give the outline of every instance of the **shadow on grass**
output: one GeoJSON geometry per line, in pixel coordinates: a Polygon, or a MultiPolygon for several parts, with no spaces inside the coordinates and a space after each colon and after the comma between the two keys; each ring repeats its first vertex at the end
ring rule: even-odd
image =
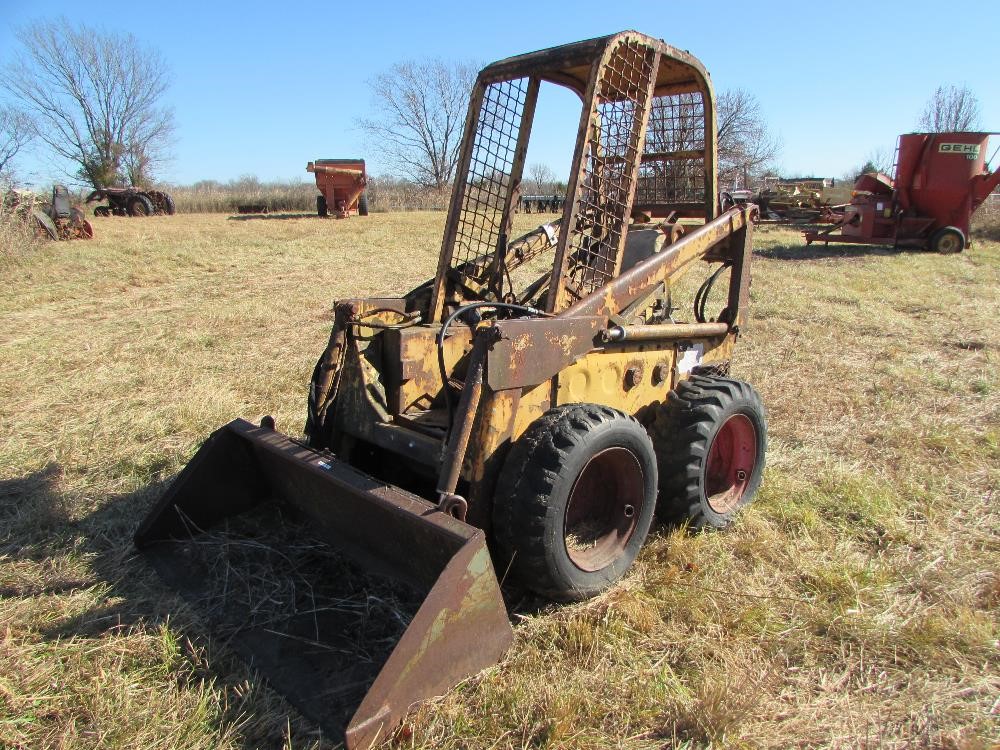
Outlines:
{"type": "MultiPolygon", "coordinates": [[[[23,478],[0,482],[0,557],[43,564],[71,555],[85,561],[85,567],[70,565],[64,579],[16,582],[0,588],[1,597],[22,599],[91,590],[93,594],[89,608],[40,628],[40,636],[69,650],[78,639],[127,638],[133,628],[148,634],[168,627],[179,643],[191,642],[184,669],[171,668],[177,679],[197,692],[200,682],[212,682],[222,693],[215,731],[237,735],[244,748],[285,747],[289,725],[294,745],[334,745],[424,598],[405,586],[360,570],[318,539],[284,507],[268,503],[234,517],[188,542],[162,544],[140,554],[133,547],[133,535],[140,520],[173,479],[156,481],[135,492],[110,497],[78,521],[69,513],[72,502],[59,492],[62,469],[54,463],[23,478]],[[247,684],[266,680],[273,690],[246,690],[247,684]]],[[[505,584],[503,595],[511,620],[541,614],[557,605],[542,597],[505,584]]]]}
{"type": "Polygon", "coordinates": [[[301,219],[308,218],[313,218],[317,219],[321,218],[314,212],[309,213],[305,212],[299,213],[283,212],[285,213],[251,214],[232,215],[228,217],[229,221],[275,220],[301,219]]]}
{"type": "Polygon", "coordinates": [[[802,244],[788,245],[777,245],[766,248],[755,248],[754,254],[760,257],[778,260],[787,260],[802,261],[828,259],[849,259],[873,256],[891,256],[906,253],[922,253],[926,251],[909,248],[894,248],[890,246],[872,245],[861,245],[841,243],[832,243],[828,245],[819,242],[809,245],[802,244]]]}
{"type": "MultiPolygon", "coordinates": [[[[214,727],[219,736],[234,737],[243,748],[280,748],[288,746],[335,747],[337,743],[287,705],[282,694],[266,689],[247,689],[268,677],[252,659],[241,658],[239,649],[233,646],[240,629],[219,633],[214,612],[182,596],[158,575],[148,557],[135,551],[132,538],[140,519],[169,484],[170,480],[156,481],[135,492],[109,497],[91,513],[77,520],[71,516],[71,501],[58,490],[63,468],[54,463],[23,477],[0,481],[0,558],[9,567],[0,590],[1,599],[26,599],[91,591],[91,605],[83,611],[39,627],[37,635],[59,646],[65,659],[73,659],[74,648],[91,648],[75,642],[119,637],[127,639],[133,631],[154,635],[166,628],[179,635],[175,642],[185,645],[178,656],[186,663],[182,670],[173,669],[178,682],[197,694],[207,682],[221,693],[214,727]]],[[[253,539],[252,555],[263,556],[264,543],[253,539]]],[[[296,590],[276,577],[276,586],[296,590]]]]}

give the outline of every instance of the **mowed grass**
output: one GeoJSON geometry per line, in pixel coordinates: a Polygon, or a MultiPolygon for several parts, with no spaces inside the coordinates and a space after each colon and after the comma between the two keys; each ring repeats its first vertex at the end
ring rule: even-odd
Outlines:
{"type": "MultiPolygon", "coordinates": [[[[999,335],[1000,243],[982,241],[960,257],[854,247],[804,248],[793,231],[764,230],[757,233],[751,316],[732,371],[758,387],[770,412],[768,467],[758,501],[725,533],[691,534],[682,529],[657,529],[631,575],[596,600],[515,617],[516,643],[501,663],[418,710],[396,741],[398,747],[987,748],[1000,734],[1000,671],[998,667],[1000,424],[999,335]]],[[[131,550],[131,534],[158,494],[213,429],[237,416],[275,415],[280,430],[301,432],[308,375],[328,336],[330,302],[339,297],[402,292],[434,273],[444,214],[408,212],[335,222],[306,217],[230,220],[221,215],[96,219],[93,242],[50,243],[0,270],[0,723],[0,748],[174,748],[328,747],[330,743],[214,636],[198,611],[172,592],[131,550]]],[[[539,217],[520,216],[522,229],[539,217]]]]}

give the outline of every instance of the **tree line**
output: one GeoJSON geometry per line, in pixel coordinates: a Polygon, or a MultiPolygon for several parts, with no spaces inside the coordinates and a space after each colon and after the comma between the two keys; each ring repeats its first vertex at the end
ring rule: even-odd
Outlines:
{"type": "MultiPolygon", "coordinates": [[[[176,125],[174,112],[165,102],[170,79],[169,66],[161,54],[129,33],[105,32],[59,19],[30,24],[16,33],[21,48],[0,73],[0,88],[7,94],[8,104],[0,104],[0,176],[12,181],[16,156],[34,141],[69,166],[68,174],[81,184],[98,187],[126,184],[149,187],[172,155],[176,125]]],[[[371,116],[357,120],[370,148],[393,174],[418,186],[440,190],[455,178],[468,98],[479,67],[473,63],[436,60],[400,61],[369,80],[373,103],[371,116]]],[[[746,89],[723,90],[717,98],[719,184],[749,184],[773,167],[782,146],[766,120],[758,100],[746,89]]],[[[975,130],[980,124],[979,101],[967,87],[939,86],[916,123],[922,131],[975,130]]],[[[566,188],[547,164],[530,164],[524,186],[542,194],[566,188]]],[[[864,167],[880,168],[884,154],[875,154],[864,167]]]]}

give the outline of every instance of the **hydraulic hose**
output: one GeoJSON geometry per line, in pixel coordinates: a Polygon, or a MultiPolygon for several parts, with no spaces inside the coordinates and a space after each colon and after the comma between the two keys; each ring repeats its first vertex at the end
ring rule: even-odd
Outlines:
{"type": "Polygon", "coordinates": [[[705,308],[707,304],[708,297],[717,279],[722,272],[730,266],[724,262],[712,275],[705,280],[696,294],[694,305],[694,312],[697,323],[705,323],[705,308]]]}

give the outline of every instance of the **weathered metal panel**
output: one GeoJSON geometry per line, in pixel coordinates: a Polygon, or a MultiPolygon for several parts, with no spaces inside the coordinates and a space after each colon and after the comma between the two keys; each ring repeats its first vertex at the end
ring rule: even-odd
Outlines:
{"type": "Polygon", "coordinates": [[[496,338],[488,354],[487,383],[494,390],[535,386],[551,378],[578,358],[594,348],[596,334],[606,326],[606,318],[582,316],[561,318],[541,318],[500,321],[494,324],[496,338]]]}

